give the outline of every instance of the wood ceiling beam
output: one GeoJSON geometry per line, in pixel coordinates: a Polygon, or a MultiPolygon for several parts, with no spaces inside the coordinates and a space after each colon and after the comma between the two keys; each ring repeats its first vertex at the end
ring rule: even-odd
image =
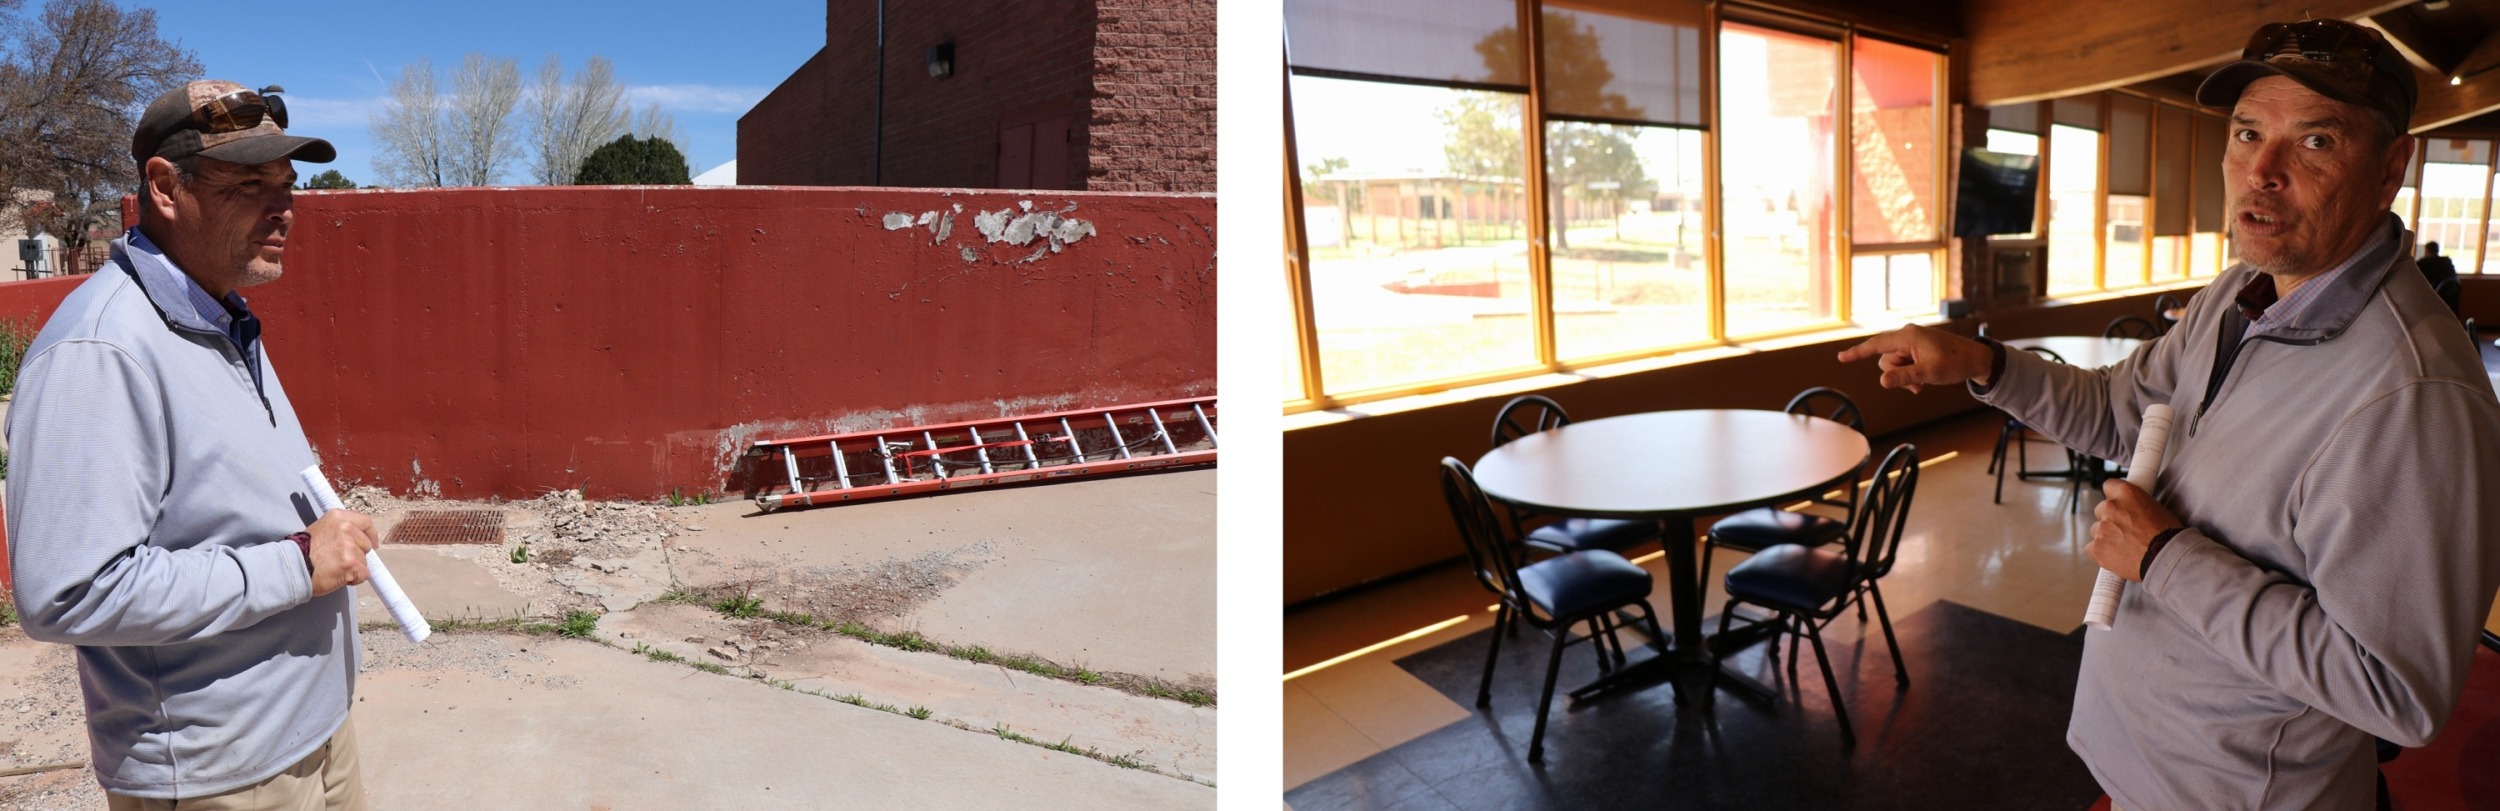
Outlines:
{"type": "Polygon", "coordinates": [[[2500,32],[2487,36],[2453,68],[2461,78],[2461,83],[2452,85],[2448,74],[2417,71],[2416,77],[2419,94],[2411,130],[2421,132],[2462,121],[2500,108],[2500,32]]]}
{"type": "Polygon", "coordinates": [[[2298,5],[2264,0],[2232,0],[2208,3],[2180,3],[2173,0],[2117,0],[2081,5],[2064,0],[1964,0],[1964,29],[1971,64],[1969,98],[1973,103],[1991,105],[2023,102],[2127,85],[2187,70],[2220,64],[2235,57],[2253,31],[2264,23],[2328,17],[2351,19],[2382,13],[2413,0],[2308,0],[2298,5]]]}
{"type": "Polygon", "coordinates": [[[2438,41],[2416,17],[2398,10],[2365,17],[2358,21],[2383,33],[2406,60],[2419,70],[2435,73],[2449,73],[2458,66],[2457,55],[2438,41]]]}

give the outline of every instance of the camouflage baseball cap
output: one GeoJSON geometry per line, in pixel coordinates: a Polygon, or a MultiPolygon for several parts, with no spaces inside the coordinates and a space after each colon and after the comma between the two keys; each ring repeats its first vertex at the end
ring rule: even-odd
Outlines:
{"type": "Polygon", "coordinates": [[[260,164],[284,158],[323,163],[336,159],[334,146],[322,139],[285,134],[283,101],[233,82],[218,80],[194,81],[158,96],[147,106],[133,134],[132,157],[143,166],[152,156],[175,160],[195,155],[240,164],[260,164]]]}
{"type": "Polygon", "coordinates": [[[2215,71],[2197,88],[2196,101],[2206,106],[2230,108],[2248,84],[2270,75],[2284,76],[2321,95],[2382,113],[2400,134],[2408,128],[2418,99],[2417,85],[2410,67],[2378,30],[2340,19],[2324,19],[2287,23],[2271,23],[2260,27],[2243,50],[2242,58],[2215,71]]]}

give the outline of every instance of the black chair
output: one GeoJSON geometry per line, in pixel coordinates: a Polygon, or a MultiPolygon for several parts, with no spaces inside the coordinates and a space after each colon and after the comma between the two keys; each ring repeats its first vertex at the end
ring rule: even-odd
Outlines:
{"type": "MultiPolygon", "coordinates": [[[[1524,543],[1543,550],[1560,553],[1599,549],[1620,553],[1660,537],[1659,527],[1655,522],[1611,519],[1566,518],[1530,528],[1526,525],[1538,517],[1524,510],[1509,507],[1512,524],[1526,529],[1524,543]]],[[[1543,395],[1522,395],[1506,403],[1497,415],[1492,431],[1492,446],[1499,447],[1520,437],[1569,424],[1572,420],[1558,403],[1543,395]]]]}
{"type": "Polygon", "coordinates": [[[2164,335],[2170,326],[2176,323],[2176,319],[2170,314],[2176,310],[2183,310],[2184,302],[2175,296],[2166,293],[2158,296],[2153,303],[2154,315],[2154,321],[2161,327],[2161,331],[2164,335]]]}
{"type": "MultiPolygon", "coordinates": [[[[1705,535],[1699,571],[1708,576],[1715,547],[1753,552],[1784,544],[1818,547],[1840,540],[1846,533],[1848,521],[1856,513],[1858,477],[1853,473],[1839,500],[1818,493],[1810,502],[1843,510],[1840,518],[1803,512],[1794,512],[1777,507],[1767,507],[1741,512],[1714,523],[1705,535]]],[[[1865,422],[1856,404],[1842,392],[1826,387],[1814,387],[1795,396],[1785,408],[1786,413],[1819,416],[1847,425],[1863,434],[1865,422]]]]}
{"type": "Polygon", "coordinates": [[[2461,315],[2461,286],[2457,279],[2451,278],[2442,281],[2434,286],[2434,291],[2453,313],[2461,315]]]}
{"type": "MultiPolygon", "coordinates": [[[[1720,633],[1725,635],[1737,604],[1750,604],[1773,610],[1778,615],[1763,622],[1776,623],[1779,633],[1804,637],[1814,648],[1845,745],[1854,745],[1854,735],[1843,699],[1820,636],[1820,628],[1871,596],[1895,666],[1898,689],[1906,690],[1910,681],[1877,583],[1894,565],[1919,475],[1918,450],[1906,443],[1893,450],[1875,470],[1844,543],[1839,550],[1788,545],[1766,549],[1731,569],[1724,581],[1729,598],[1721,614],[1720,633]]],[[[1796,646],[1790,645],[1789,670],[1794,674],[1796,646]]]]}
{"type": "MultiPolygon", "coordinates": [[[[2029,434],[2027,425],[2009,416],[2002,427],[1994,448],[1987,472],[1996,475],[1993,503],[2002,504],[2002,487],[2008,470],[2017,471],[2017,478],[2035,475],[2042,476],[2058,475],[2058,471],[2036,471],[2028,468],[2027,453],[2029,434]],[[2017,458],[2012,466],[2006,464],[2009,447],[2017,458]]],[[[2069,450],[2065,452],[2068,464],[2065,473],[2078,477],[2077,482],[2070,487],[2070,493],[2080,496],[2080,472],[2087,462],[2069,450]]],[[[2063,357],[2051,350],[2033,347],[2025,350],[2053,362],[2064,363],[2063,357]]],[[[2069,509],[2079,509],[2080,498],[2073,504],[2069,509]]]]}
{"type": "Polygon", "coordinates": [[[2103,333],[2103,338],[2131,338],[2149,341],[2161,337],[2163,330],[2151,320],[2138,316],[2122,316],[2109,323],[2103,333]]]}
{"type": "Polygon", "coordinates": [[[1503,638],[1522,622],[1549,635],[1553,641],[1527,760],[1542,762],[1542,740],[1565,646],[1581,640],[1572,638],[1571,627],[1585,623],[1592,629],[1583,639],[1602,639],[1603,616],[1638,605],[1662,651],[1665,636],[1647,599],[1653,587],[1650,573],[1613,552],[1601,550],[1573,552],[1523,566],[1518,559],[1519,546],[1508,537],[1491,504],[1473,480],[1471,471],[1458,459],[1445,457],[1440,464],[1440,477],[1445,496],[1479,583],[1500,599],[1476,706],[1490,706],[1490,685],[1503,638]]]}

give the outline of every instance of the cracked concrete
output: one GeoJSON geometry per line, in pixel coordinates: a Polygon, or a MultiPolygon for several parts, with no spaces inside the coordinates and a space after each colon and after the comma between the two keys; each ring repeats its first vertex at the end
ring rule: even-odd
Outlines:
{"type": "MultiPolygon", "coordinates": [[[[597,642],[471,631],[443,633],[414,648],[387,627],[369,628],[357,710],[371,802],[385,808],[564,807],[822,807],[828,803],[874,807],[1208,807],[1214,803],[1215,710],[925,653],[876,646],[828,632],[725,617],[704,607],[652,602],[671,588],[729,587],[768,571],[791,588],[760,592],[770,610],[859,608],[858,619],[878,628],[1213,691],[1215,637],[1214,470],[1194,470],[762,514],[747,502],[684,507],[582,502],[563,495],[492,505],[399,500],[362,488],[347,497],[374,512],[385,533],[411,509],[498,509],[505,515],[506,546],[386,546],[383,554],[413,601],[433,619],[559,619],[567,610],[601,612],[597,642]],[[1000,725],[1032,738],[1135,759],[1154,773],[998,739],[1000,725]],[[728,678],[634,654],[638,644],[734,669],[728,678]],[[842,696],[931,712],[927,721],[835,701],[842,696]],[[511,560],[520,544],[531,548],[527,563],[511,560]]],[[[53,695],[0,742],[0,769],[86,755],[68,651],[0,628],[0,695],[53,695]]],[[[90,774],[83,769],[0,779],[0,807],[102,808],[90,774]]],[[[388,617],[360,588],[359,620],[377,626],[388,617]]]]}

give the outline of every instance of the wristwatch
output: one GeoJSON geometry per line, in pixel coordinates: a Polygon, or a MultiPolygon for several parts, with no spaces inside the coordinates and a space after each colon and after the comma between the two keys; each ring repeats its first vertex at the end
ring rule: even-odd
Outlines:
{"type": "Polygon", "coordinates": [[[310,554],[310,536],[307,532],[299,531],[287,536],[286,540],[291,541],[300,548],[309,569],[311,565],[310,554]]]}

